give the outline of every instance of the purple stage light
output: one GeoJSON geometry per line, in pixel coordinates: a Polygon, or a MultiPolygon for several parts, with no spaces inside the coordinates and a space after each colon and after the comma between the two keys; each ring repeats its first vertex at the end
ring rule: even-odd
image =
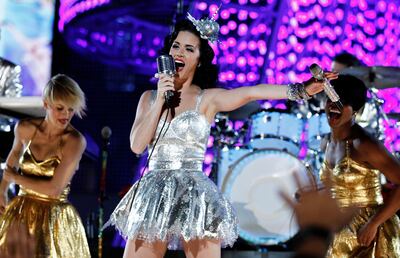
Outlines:
{"type": "Polygon", "coordinates": [[[248,44],[248,49],[252,51],[256,50],[257,48],[257,43],[256,42],[252,40],[253,41],[249,41],[248,44]]]}
{"type": "Polygon", "coordinates": [[[237,27],[237,23],[236,22],[231,20],[231,21],[228,22],[227,25],[230,30],[235,30],[237,27]]]}
{"type": "Polygon", "coordinates": [[[208,6],[207,3],[203,2],[201,2],[196,5],[197,9],[202,10],[200,11],[205,11],[206,10],[208,6]]]}
{"type": "Polygon", "coordinates": [[[232,37],[230,37],[229,39],[228,37],[227,43],[229,47],[235,47],[237,43],[236,39],[232,37]]]}
{"type": "Polygon", "coordinates": [[[238,35],[241,36],[245,36],[247,34],[248,30],[248,26],[245,24],[243,23],[239,25],[238,28],[238,35]]]}
{"type": "Polygon", "coordinates": [[[240,83],[242,83],[246,82],[246,75],[242,73],[239,73],[236,78],[238,79],[236,80],[240,83]]]}
{"type": "Polygon", "coordinates": [[[238,67],[242,67],[246,66],[247,62],[246,58],[242,56],[241,56],[237,58],[237,63],[238,67]]]}
{"type": "Polygon", "coordinates": [[[224,25],[222,25],[220,29],[220,33],[223,35],[225,35],[229,34],[229,30],[228,26],[224,25]]]}
{"type": "Polygon", "coordinates": [[[230,12],[229,11],[225,9],[224,11],[223,9],[220,13],[221,18],[227,20],[225,19],[229,19],[230,15],[230,12]]]}
{"type": "Polygon", "coordinates": [[[241,5],[246,5],[248,1],[246,0],[238,0],[238,3],[241,5]]]}
{"type": "Polygon", "coordinates": [[[247,19],[248,15],[248,11],[244,10],[240,10],[238,13],[238,19],[241,21],[245,21],[247,19]]]}

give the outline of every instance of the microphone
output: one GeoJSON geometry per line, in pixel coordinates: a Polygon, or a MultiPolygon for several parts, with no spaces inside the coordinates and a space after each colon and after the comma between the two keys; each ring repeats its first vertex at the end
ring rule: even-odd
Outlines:
{"type": "MultiPolygon", "coordinates": [[[[175,62],[172,56],[170,55],[162,55],[158,57],[157,58],[157,63],[158,73],[161,74],[165,74],[171,76],[171,77],[175,75],[176,71],[175,62]]],[[[173,91],[172,90],[168,90],[165,94],[165,99],[167,107],[171,107],[171,102],[174,95],[173,91]]]]}
{"type": "Polygon", "coordinates": [[[326,78],[324,73],[322,69],[318,64],[314,63],[309,67],[310,72],[311,72],[313,77],[318,80],[322,80],[323,81],[324,91],[328,97],[332,102],[336,104],[337,107],[342,111],[343,105],[340,100],[339,96],[334,89],[327,78],[326,78]]]}
{"type": "Polygon", "coordinates": [[[111,131],[110,127],[106,126],[104,127],[103,127],[101,131],[101,135],[104,141],[107,142],[107,145],[112,134],[112,129],[111,131]]]}

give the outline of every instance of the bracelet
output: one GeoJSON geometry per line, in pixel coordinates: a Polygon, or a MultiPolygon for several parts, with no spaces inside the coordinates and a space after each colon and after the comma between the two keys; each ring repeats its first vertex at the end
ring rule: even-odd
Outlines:
{"type": "Polygon", "coordinates": [[[332,240],[332,234],[330,230],[326,228],[320,226],[312,225],[311,225],[299,230],[297,234],[290,239],[287,243],[289,247],[294,248],[296,248],[302,244],[308,239],[314,237],[323,240],[328,246],[332,240]]]}
{"type": "Polygon", "coordinates": [[[289,100],[295,101],[299,101],[303,100],[306,101],[310,99],[311,98],[306,91],[303,83],[292,83],[288,84],[287,96],[289,100]]]}

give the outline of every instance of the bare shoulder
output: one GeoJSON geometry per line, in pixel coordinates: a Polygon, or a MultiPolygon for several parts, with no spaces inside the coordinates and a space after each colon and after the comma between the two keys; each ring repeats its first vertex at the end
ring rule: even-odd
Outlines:
{"type": "Polygon", "coordinates": [[[86,147],[86,140],[84,136],[77,130],[74,127],[70,126],[63,136],[63,139],[65,144],[65,148],[68,149],[75,149],[84,150],[86,147]]]}
{"type": "Polygon", "coordinates": [[[381,150],[385,148],[383,144],[375,137],[361,127],[357,126],[353,131],[355,132],[355,136],[353,142],[354,148],[355,148],[361,151],[366,154],[373,154],[381,151],[381,150]]]}
{"type": "Polygon", "coordinates": [[[26,140],[31,139],[35,131],[39,129],[40,124],[43,120],[42,118],[38,119],[37,118],[33,119],[29,118],[31,119],[22,119],[18,121],[14,129],[14,131],[15,135],[19,137],[22,140],[26,140]]]}
{"type": "Polygon", "coordinates": [[[226,91],[226,89],[220,88],[212,88],[208,89],[204,89],[203,97],[206,101],[212,99],[217,95],[225,91],[226,91]]]}

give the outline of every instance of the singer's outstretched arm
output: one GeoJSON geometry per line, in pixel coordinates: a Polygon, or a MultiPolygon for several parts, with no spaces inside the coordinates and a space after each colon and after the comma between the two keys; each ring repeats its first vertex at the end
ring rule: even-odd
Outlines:
{"type": "MultiPolygon", "coordinates": [[[[230,90],[222,89],[213,89],[207,90],[206,96],[207,105],[206,116],[211,121],[216,113],[221,112],[228,112],[240,107],[247,103],[255,100],[272,99],[287,99],[287,94],[288,86],[284,85],[260,84],[255,86],[245,86],[230,90]]],[[[312,78],[304,82],[306,91],[309,95],[313,95],[322,91],[323,89],[323,81],[317,81],[313,78],[312,78]]],[[[336,79],[338,75],[337,73],[326,73],[327,79],[336,79]]]]}

